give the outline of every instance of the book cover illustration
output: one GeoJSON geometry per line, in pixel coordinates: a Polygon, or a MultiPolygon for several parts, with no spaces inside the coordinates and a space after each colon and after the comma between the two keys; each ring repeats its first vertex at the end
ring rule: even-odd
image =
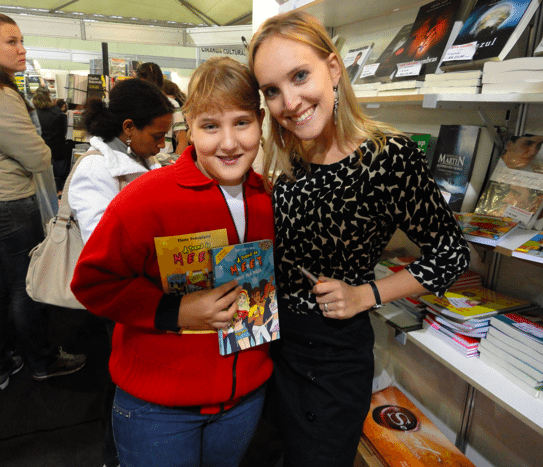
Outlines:
{"type": "Polygon", "coordinates": [[[385,80],[390,79],[392,74],[395,70],[396,63],[399,63],[396,58],[404,52],[406,43],[408,40],[413,24],[407,24],[401,28],[375,62],[379,64],[374,77],[385,80]]]}
{"type": "Polygon", "coordinates": [[[518,257],[538,262],[543,262],[543,231],[541,231],[533,236],[533,237],[514,250],[512,254],[514,257],[518,257]]]}
{"type": "Polygon", "coordinates": [[[211,248],[228,245],[227,232],[225,228],[216,230],[183,235],[160,237],[155,237],[155,246],[163,290],[168,294],[182,295],[199,290],[210,288],[212,284],[212,264],[210,252],[211,248]]]}
{"type": "Polygon", "coordinates": [[[476,42],[476,50],[471,60],[446,61],[442,64],[443,69],[474,65],[481,64],[488,60],[503,60],[516,42],[539,6],[540,0],[478,0],[474,5],[462,28],[452,46],[460,46],[476,42]]]}
{"type": "Polygon", "coordinates": [[[541,219],[541,212],[543,208],[543,155],[540,154],[543,141],[543,135],[526,135],[520,136],[512,136],[506,145],[503,153],[498,160],[491,174],[490,179],[481,196],[475,208],[475,213],[486,215],[510,217],[521,223],[523,227],[540,230],[539,224],[543,229],[543,219],[541,219]]]}
{"type": "Polygon", "coordinates": [[[89,74],[87,82],[87,99],[93,98],[97,98],[102,100],[105,98],[105,94],[106,84],[105,79],[102,75],[96,74],[89,74]]]}
{"type": "Polygon", "coordinates": [[[366,62],[370,54],[373,47],[373,42],[372,44],[350,49],[345,56],[343,60],[346,68],[347,73],[352,84],[354,84],[366,62]]]}
{"type": "Polygon", "coordinates": [[[445,199],[453,211],[461,211],[462,205],[472,172],[481,129],[477,126],[461,125],[441,125],[431,168],[433,176],[445,199]]]}
{"type": "Polygon", "coordinates": [[[499,312],[510,311],[529,306],[530,302],[522,299],[517,299],[483,287],[479,286],[464,289],[446,292],[442,299],[433,294],[421,295],[420,300],[428,305],[437,312],[445,316],[461,322],[474,318],[481,318],[495,315],[499,312]]]}
{"type": "Polygon", "coordinates": [[[212,249],[211,253],[214,275],[214,286],[217,287],[232,280],[237,280],[243,288],[238,297],[238,309],[231,325],[218,333],[219,337],[219,346],[221,355],[228,355],[232,353],[275,340],[280,338],[277,299],[276,295],[273,250],[273,242],[269,240],[258,241],[212,249]]]}
{"type": "Polygon", "coordinates": [[[482,215],[478,215],[473,213],[453,213],[466,239],[473,242],[496,246],[519,227],[519,223],[508,217],[498,217],[482,215]]]}
{"type": "Polygon", "coordinates": [[[394,385],[372,394],[370,409],[364,423],[362,435],[368,442],[384,459],[391,466],[401,466],[420,467],[433,465],[462,467],[473,466],[466,456],[459,451],[448,439],[409,399],[409,398],[394,385]]]}
{"type": "Polygon", "coordinates": [[[421,71],[422,75],[435,72],[442,56],[450,34],[453,28],[458,10],[458,2],[454,0],[436,0],[425,5],[421,6],[402,50],[394,54],[385,65],[381,64],[376,72],[381,76],[389,75],[395,71],[397,64],[411,62],[421,62],[423,66],[421,71]]]}

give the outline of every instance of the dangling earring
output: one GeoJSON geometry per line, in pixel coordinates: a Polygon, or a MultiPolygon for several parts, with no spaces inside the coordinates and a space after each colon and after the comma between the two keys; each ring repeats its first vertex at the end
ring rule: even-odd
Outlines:
{"type": "Polygon", "coordinates": [[[131,145],[131,139],[129,138],[126,143],[128,147],[127,152],[127,153],[129,156],[132,152],[130,145],[131,145]]]}
{"type": "Polygon", "coordinates": [[[339,92],[337,84],[333,89],[334,93],[334,99],[333,112],[334,124],[337,125],[338,115],[339,96],[339,92]]]}
{"type": "Polygon", "coordinates": [[[279,126],[279,136],[281,143],[281,147],[284,148],[285,148],[285,144],[283,136],[284,128],[281,126],[279,126]]]}

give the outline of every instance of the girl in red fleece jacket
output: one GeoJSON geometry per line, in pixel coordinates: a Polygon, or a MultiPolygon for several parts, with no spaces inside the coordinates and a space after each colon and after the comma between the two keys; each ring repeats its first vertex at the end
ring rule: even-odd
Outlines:
{"type": "Polygon", "coordinates": [[[263,405],[265,384],[273,371],[267,344],[227,356],[220,356],[217,331],[230,323],[236,310],[240,286],[234,281],[214,289],[188,293],[181,298],[163,293],[153,238],[226,228],[229,244],[273,238],[273,218],[271,202],[260,177],[251,168],[259,148],[264,111],[260,109],[259,87],[246,67],[231,59],[222,57],[208,60],[195,71],[189,84],[188,97],[184,110],[193,144],[186,149],[175,164],[147,173],[128,185],[111,203],[83,250],[72,283],[75,296],[93,313],[116,321],[109,368],[117,388],[113,410],[113,427],[121,466],[238,466],[256,427],[263,405]]]}

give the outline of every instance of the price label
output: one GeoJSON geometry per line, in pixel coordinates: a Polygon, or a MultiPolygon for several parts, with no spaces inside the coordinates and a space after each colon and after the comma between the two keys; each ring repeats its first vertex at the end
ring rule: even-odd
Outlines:
{"type": "Polygon", "coordinates": [[[419,75],[422,67],[422,62],[408,62],[406,63],[402,63],[397,65],[397,71],[394,77],[396,78],[398,77],[417,76],[419,75]]]}
{"type": "Polygon", "coordinates": [[[471,60],[473,57],[477,49],[477,41],[470,43],[452,46],[446,53],[443,59],[443,61],[471,60]]]}
{"type": "Polygon", "coordinates": [[[361,75],[360,73],[359,79],[371,76],[374,76],[379,66],[379,63],[374,63],[376,64],[365,65],[362,70],[361,75]]]}

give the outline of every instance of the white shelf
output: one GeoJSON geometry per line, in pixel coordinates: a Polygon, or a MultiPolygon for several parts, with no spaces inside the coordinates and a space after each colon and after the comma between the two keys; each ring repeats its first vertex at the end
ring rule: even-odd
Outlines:
{"type": "Polygon", "coordinates": [[[423,330],[419,330],[407,333],[409,340],[428,353],[474,387],[543,436],[543,400],[539,398],[534,398],[509,380],[477,358],[466,358],[438,338],[423,330]]]}

